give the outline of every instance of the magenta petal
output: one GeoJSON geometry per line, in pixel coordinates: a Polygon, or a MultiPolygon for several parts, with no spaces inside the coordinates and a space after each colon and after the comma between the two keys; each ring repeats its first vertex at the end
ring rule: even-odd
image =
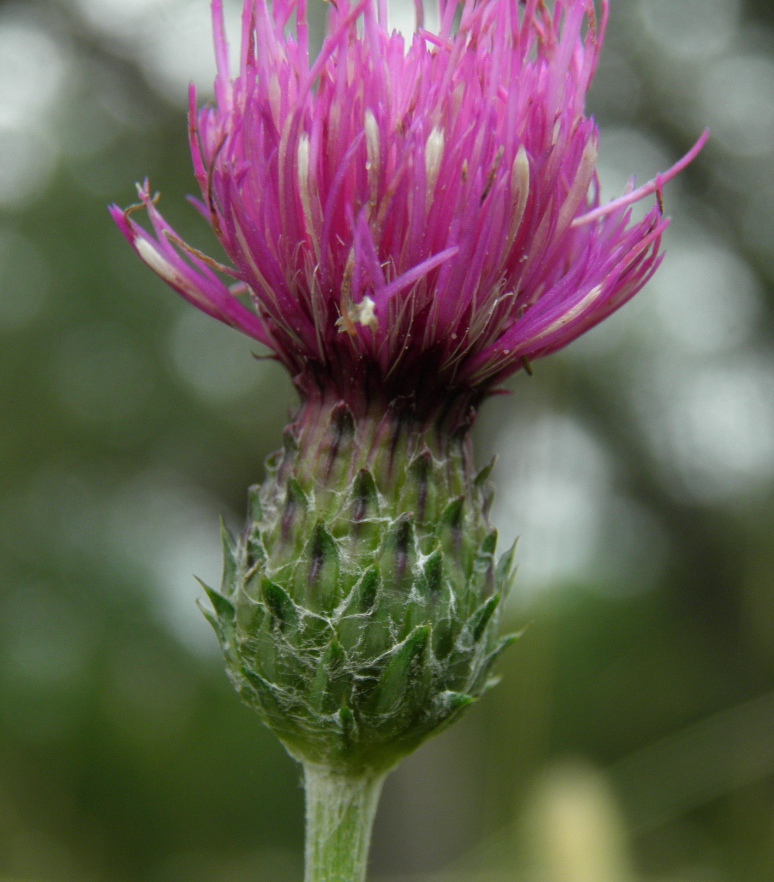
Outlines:
{"type": "Polygon", "coordinates": [[[388,396],[416,395],[418,375],[434,401],[465,387],[479,395],[530,360],[558,350],[607,317],[640,290],[659,266],[661,237],[668,223],[660,214],[663,187],[700,153],[706,132],[684,158],[643,187],[601,206],[596,166],[600,132],[585,110],[586,95],[597,66],[610,8],[604,0],[599,18],[592,0],[509,0],[438,0],[439,33],[430,34],[420,26],[409,40],[388,30],[385,4],[376,0],[339,0],[329,8],[327,35],[315,60],[310,60],[306,0],[244,1],[239,71],[230,71],[221,0],[212,1],[217,72],[215,105],[197,109],[195,90],[190,93],[190,138],[194,169],[203,199],[195,205],[212,226],[235,268],[221,268],[180,241],[158,212],[145,187],[140,194],[155,235],[138,226],[129,212],[111,209],[115,221],[145,262],[176,290],[203,311],[265,343],[294,374],[310,375],[345,396],[367,385],[388,396]],[[223,271],[249,286],[256,312],[241,303],[222,280],[223,271]],[[630,223],[629,205],[655,195],[659,203],[642,223],[630,223]]]}

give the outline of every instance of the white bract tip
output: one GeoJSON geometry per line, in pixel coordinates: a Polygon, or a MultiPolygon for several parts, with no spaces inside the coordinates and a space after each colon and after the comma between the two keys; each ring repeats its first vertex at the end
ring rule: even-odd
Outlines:
{"type": "Polygon", "coordinates": [[[380,136],[378,124],[372,111],[368,108],[365,113],[365,121],[364,126],[365,130],[367,154],[367,168],[370,186],[371,202],[375,204],[378,196],[380,161],[380,136]]]}
{"type": "Polygon", "coordinates": [[[167,259],[159,251],[151,242],[139,235],[133,242],[140,257],[148,266],[168,283],[178,287],[186,285],[187,281],[177,268],[167,259]]]}
{"type": "Polygon", "coordinates": [[[438,127],[434,127],[427,139],[425,147],[425,160],[427,195],[428,207],[434,193],[440,171],[441,164],[443,156],[445,138],[443,130],[438,127]]]}
{"type": "Polygon", "coordinates": [[[148,240],[139,235],[133,243],[141,259],[166,282],[180,291],[195,303],[209,308],[211,306],[186,276],[177,268],[148,240]]]}
{"type": "Polygon", "coordinates": [[[512,164],[510,183],[513,212],[508,242],[508,251],[511,248],[522,222],[530,190],[530,169],[528,156],[523,143],[519,148],[512,164]]]}
{"type": "Polygon", "coordinates": [[[598,155],[598,147],[596,138],[592,136],[587,141],[571,187],[561,208],[557,230],[562,232],[573,220],[578,210],[586,198],[595,171],[598,155]]]}
{"type": "Polygon", "coordinates": [[[589,309],[596,301],[604,291],[604,286],[600,284],[591,289],[581,300],[556,320],[533,337],[528,342],[529,346],[547,337],[576,319],[589,309]]]}
{"type": "Polygon", "coordinates": [[[311,192],[310,187],[310,139],[307,133],[303,133],[299,139],[297,154],[297,167],[299,190],[307,232],[312,240],[316,251],[318,251],[318,245],[313,221],[311,192]]]}
{"type": "Polygon", "coordinates": [[[298,165],[299,182],[304,189],[308,186],[310,151],[310,140],[308,134],[303,133],[299,140],[297,155],[298,165]]]}

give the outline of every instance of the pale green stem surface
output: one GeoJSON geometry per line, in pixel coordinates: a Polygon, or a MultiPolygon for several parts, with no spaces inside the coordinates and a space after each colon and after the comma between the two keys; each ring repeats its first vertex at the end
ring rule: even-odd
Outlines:
{"type": "Polygon", "coordinates": [[[381,773],[361,776],[344,775],[319,766],[305,764],[306,813],[305,882],[365,882],[371,832],[378,801],[385,775],[381,773]]]}

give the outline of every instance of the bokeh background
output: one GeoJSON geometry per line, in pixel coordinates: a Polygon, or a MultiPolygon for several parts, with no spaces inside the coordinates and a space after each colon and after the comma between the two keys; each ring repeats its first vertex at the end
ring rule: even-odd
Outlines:
{"type": "MultiPolygon", "coordinates": [[[[374,880],[560,882],[763,882],[774,879],[774,8],[768,0],[617,0],[591,106],[602,128],[601,167],[605,199],[620,194],[631,172],[646,180],[678,159],[707,124],[713,139],[696,164],[667,190],[668,258],[655,280],[622,312],[562,354],[513,379],[511,395],[487,403],[476,432],[481,464],[498,451],[496,521],[505,545],[520,535],[518,584],[507,611],[507,626],[526,631],[501,664],[502,682],[461,724],[418,752],[388,781],[374,836],[374,880]]],[[[31,0],[0,3],[0,881],[7,882],[248,882],[302,878],[303,801],[298,769],[231,691],[212,635],[195,606],[195,575],[217,584],[220,564],[218,517],[239,528],[247,486],[261,478],[263,458],[276,446],[295,393],[276,365],[254,359],[250,342],[185,305],[140,264],[107,217],[107,202],[132,203],[134,182],[149,176],[170,221],[190,240],[206,248],[212,240],[184,196],[194,188],[186,141],[185,100],[189,79],[206,89],[213,77],[207,0],[31,0]]],[[[235,35],[239,4],[229,3],[229,18],[235,35]]]]}

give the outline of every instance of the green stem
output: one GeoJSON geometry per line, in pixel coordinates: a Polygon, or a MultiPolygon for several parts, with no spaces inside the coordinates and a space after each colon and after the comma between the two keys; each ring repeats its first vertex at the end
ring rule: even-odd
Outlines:
{"type": "Polygon", "coordinates": [[[324,767],[304,764],[307,814],[305,882],[364,882],[365,878],[371,831],[381,789],[385,774],[375,774],[355,776],[338,773],[324,767]]]}

